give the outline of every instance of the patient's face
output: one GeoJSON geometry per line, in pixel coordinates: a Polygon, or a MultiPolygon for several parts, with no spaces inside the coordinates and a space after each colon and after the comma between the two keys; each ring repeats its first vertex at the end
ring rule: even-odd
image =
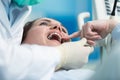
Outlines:
{"type": "Polygon", "coordinates": [[[70,41],[71,40],[65,40],[64,38],[68,36],[68,32],[67,31],[61,24],[61,23],[55,20],[47,18],[42,18],[37,20],[33,23],[33,24],[30,30],[29,30],[25,40],[24,39],[24,43],[35,44],[43,45],[52,46],[56,46],[62,44],[62,43],[70,41]]]}

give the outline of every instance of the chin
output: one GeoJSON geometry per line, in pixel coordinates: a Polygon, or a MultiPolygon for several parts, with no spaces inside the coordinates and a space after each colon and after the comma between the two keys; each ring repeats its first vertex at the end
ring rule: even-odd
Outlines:
{"type": "Polygon", "coordinates": [[[46,44],[46,46],[58,46],[62,44],[57,41],[47,41],[43,44],[46,44]]]}
{"type": "Polygon", "coordinates": [[[48,46],[58,46],[62,44],[60,44],[48,44],[48,46]]]}

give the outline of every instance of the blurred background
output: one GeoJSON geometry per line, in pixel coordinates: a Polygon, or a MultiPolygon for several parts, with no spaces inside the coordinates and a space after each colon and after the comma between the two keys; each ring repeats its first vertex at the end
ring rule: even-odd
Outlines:
{"type": "MultiPolygon", "coordinates": [[[[78,24],[77,20],[78,14],[82,13],[83,12],[88,12],[90,13],[90,17],[85,19],[85,22],[92,20],[92,0],[42,0],[42,2],[40,4],[33,6],[33,9],[31,14],[29,18],[28,17],[28,21],[34,20],[34,19],[42,17],[47,17],[55,19],[61,22],[67,29],[69,33],[70,34],[74,32],[79,30],[78,28],[78,24]]],[[[95,49],[93,53],[89,56],[89,62],[92,61],[94,61],[99,60],[100,56],[100,49],[99,47],[95,47],[95,49]]],[[[71,40],[74,41],[81,39],[79,38],[76,38],[74,39],[71,40]]]]}

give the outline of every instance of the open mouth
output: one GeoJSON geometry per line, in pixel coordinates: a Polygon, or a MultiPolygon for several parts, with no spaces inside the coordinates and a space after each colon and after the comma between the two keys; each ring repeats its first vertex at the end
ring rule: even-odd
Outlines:
{"type": "Polygon", "coordinates": [[[58,33],[55,32],[51,33],[46,37],[50,40],[55,40],[62,44],[62,43],[66,42],[70,42],[70,38],[69,40],[64,39],[66,38],[62,38],[62,36],[58,33]]]}
{"type": "Polygon", "coordinates": [[[51,33],[46,37],[50,40],[56,40],[60,43],[62,44],[64,41],[62,39],[61,35],[55,32],[51,33]]]}
{"type": "Polygon", "coordinates": [[[62,44],[62,43],[66,42],[70,42],[70,39],[68,39],[62,38],[62,37],[59,33],[55,32],[51,33],[46,37],[50,40],[55,40],[62,44]]]}

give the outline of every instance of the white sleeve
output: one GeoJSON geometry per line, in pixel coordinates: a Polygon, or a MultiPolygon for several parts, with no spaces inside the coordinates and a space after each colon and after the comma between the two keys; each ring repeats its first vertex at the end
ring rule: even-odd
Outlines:
{"type": "Polygon", "coordinates": [[[31,6],[27,6],[19,7],[14,3],[13,4],[13,0],[0,0],[0,9],[1,7],[0,14],[0,35],[2,35],[5,41],[6,40],[7,40],[14,44],[20,44],[21,42],[23,32],[23,28],[27,18],[28,18],[28,17],[30,13],[32,8],[31,6]]]}
{"type": "Polygon", "coordinates": [[[60,53],[55,49],[57,48],[49,47],[42,46],[32,45],[34,46],[26,45],[13,45],[9,44],[9,45],[0,39],[0,76],[2,80],[45,80],[43,79],[49,80],[51,77],[54,71],[56,66],[60,61],[60,53]]]}
{"type": "Polygon", "coordinates": [[[120,33],[120,23],[116,25],[116,26],[113,30],[111,34],[112,34],[112,38],[113,40],[117,40],[120,41],[120,35],[119,37],[120,33]]]}

